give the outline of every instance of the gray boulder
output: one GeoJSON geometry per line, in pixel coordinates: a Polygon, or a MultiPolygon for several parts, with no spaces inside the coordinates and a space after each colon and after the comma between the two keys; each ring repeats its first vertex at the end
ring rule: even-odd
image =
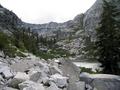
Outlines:
{"type": "Polygon", "coordinates": [[[26,74],[21,72],[17,72],[17,73],[13,79],[8,83],[10,85],[8,86],[14,87],[18,87],[18,83],[19,84],[27,80],[29,80],[29,76],[26,74]]]}
{"type": "Polygon", "coordinates": [[[68,77],[65,77],[59,74],[55,74],[51,76],[50,81],[54,82],[58,87],[63,88],[67,86],[68,85],[67,80],[68,82],[68,77]]]}
{"type": "Polygon", "coordinates": [[[61,90],[61,89],[57,87],[55,83],[51,82],[50,87],[46,88],[46,90],[61,90]]]}
{"type": "Polygon", "coordinates": [[[28,73],[29,77],[30,75],[30,80],[36,82],[42,82],[42,79],[48,76],[48,72],[47,74],[46,71],[42,70],[41,68],[37,66],[38,67],[33,68],[32,67],[28,73]]]}
{"type": "Polygon", "coordinates": [[[5,81],[1,75],[0,76],[0,85],[3,85],[5,81]]]}
{"type": "Polygon", "coordinates": [[[81,81],[77,82],[69,83],[68,88],[68,90],[85,90],[85,82],[82,82],[81,81]]]}
{"type": "Polygon", "coordinates": [[[43,78],[42,79],[42,83],[46,86],[48,86],[50,83],[49,77],[45,77],[43,78]]]}
{"type": "Polygon", "coordinates": [[[41,72],[36,72],[31,75],[30,76],[30,80],[36,82],[41,78],[42,74],[41,72]]]}
{"type": "Polygon", "coordinates": [[[57,73],[62,74],[62,71],[56,66],[50,66],[50,72],[52,75],[57,73]]]}
{"type": "Polygon", "coordinates": [[[75,87],[76,85],[76,90],[85,90],[85,82],[79,82],[81,81],[77,82],[76,81],[75,87]]]}
{"type": "Polygon", "coordinates": [[[89,90],[94,90],[92,89],[97,90],[120,90],[120,76],[105,74],[89,74],[88,76],[88,74],[84,77],[85,76],[80,77],[80,80],[84,81],[86,84],[86,88],[89,90]]]}
{"type": "Polygon", "coordinates": [[[35,64],[39,61],[29,60],[23,60],[25,61],[21,61],[10,66],[12,69],[18,72],[23,72],[35,66],[35,64]],[[22,67],[21,68],[21,66],[22,66],[22,67]]]}
{"type": "Polygon", "coordinates": [[[19,85],[20,90],[45,90],[45,89],[42,84],[39,84],[32,81],[27,80],[27,81],[24,82],[20,84],[19,85]]]}
{"type": "Polygon", "coordinates": [[[7,79],[11,78],[15,75],[14,74],[10,67],[6,66],[1,66],[0,69],[1,76],[2,74],[4,78],[7,79]]]}
{"type": "Polygon", "coordinates": [[[5,87],[1,90],[19,90],[14,88],[9,87],[5,87]]]}

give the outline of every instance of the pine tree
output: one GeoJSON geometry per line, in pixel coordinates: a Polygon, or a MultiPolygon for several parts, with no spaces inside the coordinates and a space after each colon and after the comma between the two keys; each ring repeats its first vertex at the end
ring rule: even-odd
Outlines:
{"type": "Polygon", "coordinates": [[[96,46],[98,58],[98,61],[101,62],[103,69],[104,73],[116,74],[120,74],[120,70],[118,64],[118,63],[120,60],[120,28],[118,27],[118,23],[114,17],[116,17],[116,7],[114,3],[113,4],[114,0],[110,2],[108,2],[105,0],[103,0],[104,2],[103,8],[102,19],[100,23],[99,22],[100,26],[96,29],[97,35],[97,39],[95,44],[96,46]]]}

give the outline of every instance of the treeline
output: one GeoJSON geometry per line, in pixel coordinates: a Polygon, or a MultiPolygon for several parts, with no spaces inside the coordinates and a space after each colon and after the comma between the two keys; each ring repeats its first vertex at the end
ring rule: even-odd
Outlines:
{"type": "Polygon", "coordinates": [[[39,54],[40,50],[39,48],[41,47],[45,47],[50,48],[54,47],[55,42],[56,44],[56,39],[54,38],[49,38],[37,35],[39,34],[37,33],[36,33],[30,30],[30,28],[27,29],[23,28],[16,28],[15,26],[13,32],[12,30],[12,35],[10,36],[7,35],[2,32],[0,32],[0,49],[3,50],[6,55],[11,56],[15,56],[17,49],[18,49],[23,52],[30,52],[36,55],[37,54],[39,54]]]}
{"type": "Polygon", "coordinates": [[[102,15],[102,19],[100,23],[99,22],[100,26],[96,29],[97,35],[97,39],[95,43],[95,44],[97,51],[98,52],[96,52],[98,56],[97,60],[102,64],[104,74],[105,73],[116,74],[120,74],[120,19],[117,17],[120,17],[120,8],[117,6],[120,5],[120,1],[118,0],[113,0],[109,2],[107,0],[103,0],[104,4],[103,9],[104,9],[102,15]]]}

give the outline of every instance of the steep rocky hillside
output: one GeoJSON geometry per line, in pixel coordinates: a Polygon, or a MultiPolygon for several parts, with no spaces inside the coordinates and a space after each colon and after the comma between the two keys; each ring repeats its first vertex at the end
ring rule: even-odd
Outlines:
{"type": "MultiPolygon", "coordinates": [[[[96,33],[95,30],[99,23],[101,19],[101,15],[103,10],[103,1],[101,0],[96,0],[96,1],[91,8],[87,10],[84,14],[80,14],[76,16],[73,20],[70,20],[66,22],[60,23],[52,22],[44,24],[30,24],[22,21],[12,12],[6,9],[1,6],[0,7],[0,30],[1,30],[10,34],[10,31],[12,31],[14,26],[21,27],[28,29],[28,28],[32,31],[36,33],[38,33],[39,36],[52,38],[56,38],[56,44],[59,45],[60,48],[67,50],[72,54],[79,55],[86,53],[86,52],[83,51],[83,49],[85,46],[86,41],[87,43],[88,44],[95,41],[96,37],[96,33]],[[4,29],[2,28],[5,27],[4,29]]],[[[120,9],[119,4],[115,3],[116,0],[114,0],[114,4],[116,4],[118,6],[118,10],[120,9]]],[[[119,17],[116,18],[119,20],[119,17]]],[[[109,1],[111,0],[107,0],[109,1]]]]}
{"type": "Polygon", "coordinates": [[[17,14],[15,14],[11,11],[10,11],[2,6],[0,4],[0,26],[6,28],[12,28],[16,26],[18,26],[23,22],[18,18],[19,17],[15,15],[17,14]]]}
{"type": "Polygon", "coordinates": [[[94,4],[90,9],[86,11],[83,21],[83,25],[85,32],[86,36],[89,36],[93,38],[94,39],[95,38],[94,34],[95,36],[95,29],[97,25],[100,21],[101,19],[101,15],[103,10],[102,6],[103,4],[103,0],[97,0],[94,4]]]}

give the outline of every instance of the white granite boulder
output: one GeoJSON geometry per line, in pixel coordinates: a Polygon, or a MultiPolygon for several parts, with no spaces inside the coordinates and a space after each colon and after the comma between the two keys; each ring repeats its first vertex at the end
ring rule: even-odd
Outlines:
{"type": "Polygon", "coordinates": [[[36,83],[32,81],[31,81],[28,80],[24,82],[19,84],[19,86],[20,90],[45,90],[45,89],[42,84],[36,83]]]}
{"type": "Polygon", "coordinates": [[[50,66],[50,72],[52,75],[57,73],[62,74],[62,71],[56,66],[50,66]]]}
{"type": "Polygon", "coordinates": [[[30,75],[30,80],[36,82],[42,82],[42,79],[48,76],[48,72],[47,74],[44,70],[39,69],[41,68],[37,66],[38,67],[33,68],[32,67],[28,73],[29,77],[30,75]]]}
{"type": "Polygon", "coordinates": [[[9,87],[5,87],[1,90],[19,90],[14,88],[9,87]]]}
{"type": "Polygon", "coordinates": [[[55,83],[51,82],[50,86],[47,88],[45,89],[48,90],[63,90],[59,88],[58,88],[55,83]]]}
{"type": "Polygon", "coordinates": [[[17,85],[27,80],[29,80],[29,76],[26,74],[21,72],[17,72],[17,73],[13,79],[9,82],[9,86],[15,87],[19,86],[17,85]]]}
{"type": "Polygon", "coordinates": [[[1,64],[0,69],[0,73],[5,79],[9,79],[13,77],[14,75],[14,74],[10,67],[6,66],[2,66],[1,64]]]}
{"type": "Polygon", "coordinates": [[[51,75],[50,80],[51,81],[55,83],[58,87],[63,88],[67,86],[69,84],[67,82],[69,78],[67,77],[65,77],[59,74],[53,74],[55,75],[51,75]]]}

